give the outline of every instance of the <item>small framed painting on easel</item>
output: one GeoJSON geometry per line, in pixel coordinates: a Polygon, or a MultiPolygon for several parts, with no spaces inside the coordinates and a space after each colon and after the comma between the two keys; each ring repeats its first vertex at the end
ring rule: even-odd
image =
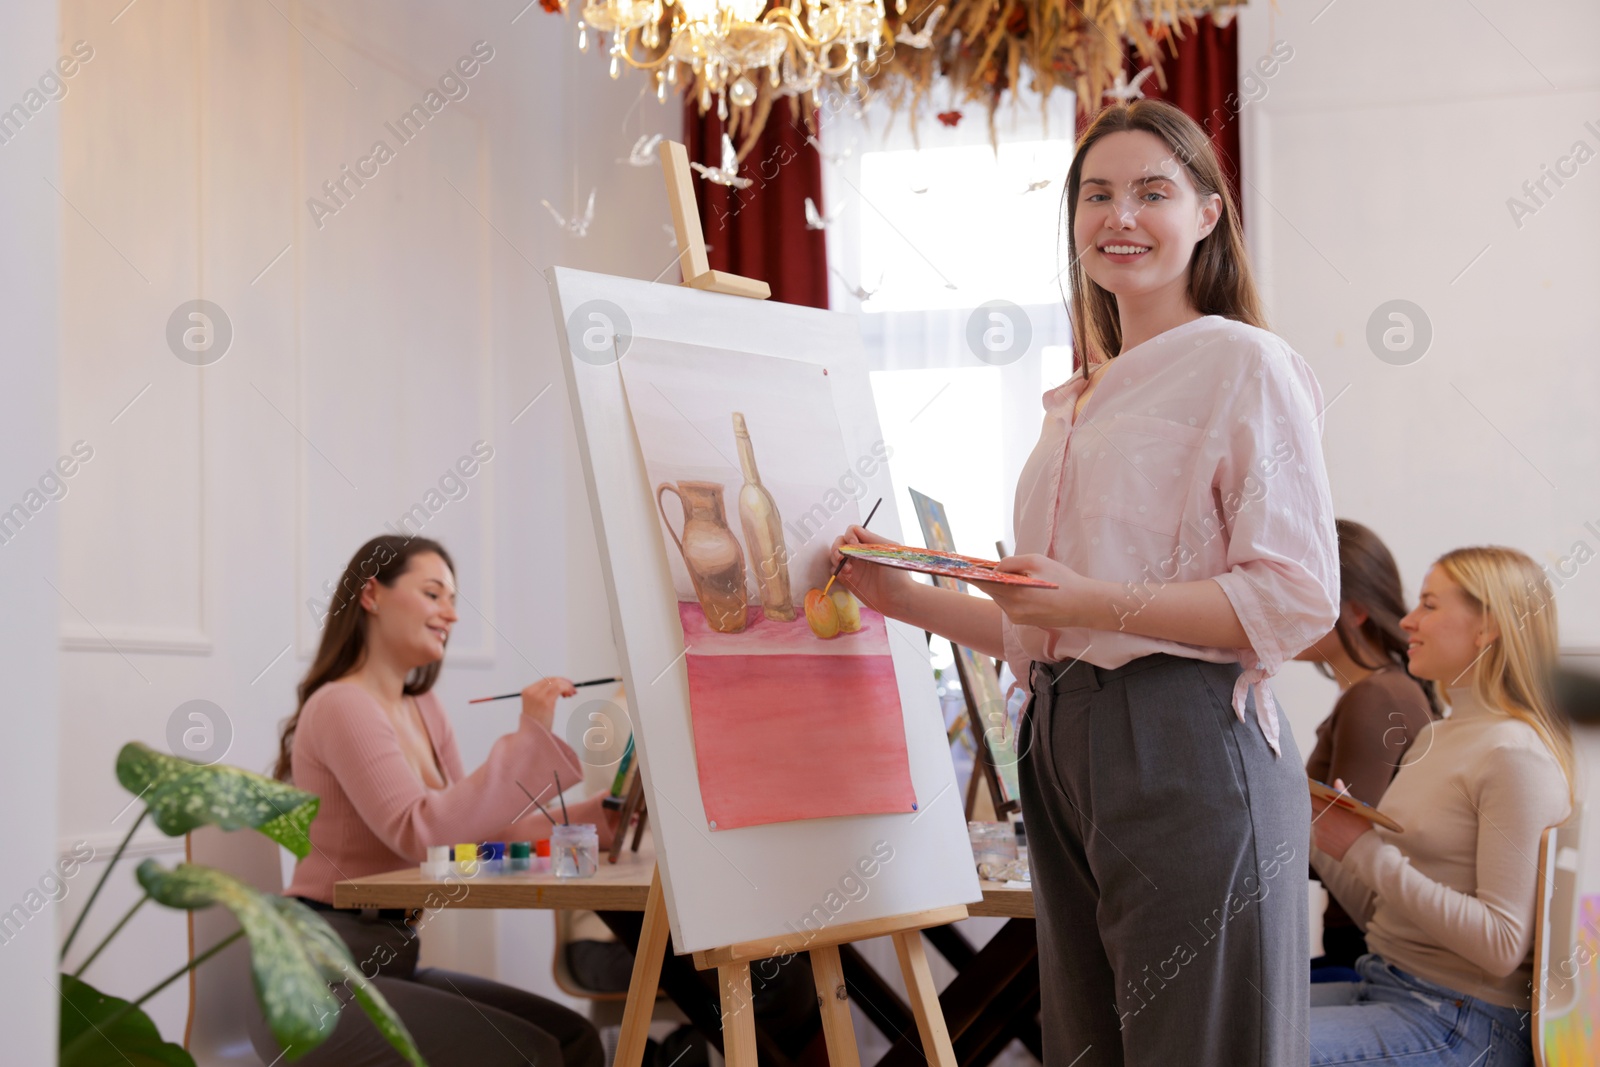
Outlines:
{"type": "MultiPolygon", "coordinates": [[[[974,772],[967,789],[966,813],[969,820],[982,813],[977,810],[979,774],[988,788],[996,820],[1020,810],[1016,763],[1015,733],[999,683],[998,672],[992,660],[972,650],[952,643],[954,658],[967,708],[967,718],[976,752],[974,772]]],[[[927,547],[947,552],[956,551],[943,504],[914,489],[909,489],[927,547]]],[[[956,590],[964,588],[958,579],[935,576],[934,583],[956,590]]]]}

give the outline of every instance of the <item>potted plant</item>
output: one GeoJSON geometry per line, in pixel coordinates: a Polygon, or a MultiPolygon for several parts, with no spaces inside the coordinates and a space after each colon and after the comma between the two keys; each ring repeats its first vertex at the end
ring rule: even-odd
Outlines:
{"type": "MultiPolygon", "coordinates": [[[[298,1058],[330,1036],[341,1005],[329,983],[346,982],[365,1013],[411,1065],[427,1067],[400,1018],[354,963],[346,945],[320,916],[297,900],[262,892],[217,869],[185,863],[169,869],[148,858],[135,871],[143,895],[72,974],[61,973],[60,1067],[98,1067],[107,1063],[135,1067],[195,1067],[193,1058],[179,1045],[165,1041],[140,1005],[242,936],[248,938],[258,1002],[277,1042],[298,1058]],[[84,972],[146,902],[189,911],[221,904],[235,915],[241,929],[130,1001],[103,993],[81,979],[84,972]]],[[[116,763],[117,779],[146,806],[117,849],[61,947],[63,962],[100,890],[139,826],[148,818],[167,836],[178,836],[204,825],[259,832],[303,858],[311,851],[308,830],[320,804],[317,796],[258,774],[221,764],[205,765],[170,756],[137,742],[122,748],[116,763]]]]}

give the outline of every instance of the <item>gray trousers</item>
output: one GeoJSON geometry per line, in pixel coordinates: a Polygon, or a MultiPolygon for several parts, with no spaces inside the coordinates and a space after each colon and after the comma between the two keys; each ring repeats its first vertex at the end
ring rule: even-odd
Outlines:
{"type": "Polygon", "coordinates": [[[1037,911],[1044,1048],[1046,1067],[1299,1067],[1309,1062],[1307,866],[1310,808],[1303,767],[1289,730],[1282,730],[1282,756],[1274,756],[1256,723],[1253,692],[1246,722],[1240,724],[1229,705],[1238,667],[1155,653],[1111,671],[1082,662],[1032,665],[1034,699],[1019,733],[1019,774],[1037,911]]]}
{"type": "MultiPolygon", "coordinates": [[[[604,1067],[604,1051],[597,1032],[589,1020],[565,1007],[532,993],[486,979],[435,968],[416,968],[420,946],[416,933],[401,922],[362,917],[358,912],[318,912],[347,944],[357,965],[395,1010],[431,1067],[604,1067]]],[[[333,988],[342,1005],[336,1018],[326,1020],[335,1030],[324,1042],[296,1061],[296,1067],[405,1067],[405,1063],[340,983],[333,988]]],[[[250,1026],[253,1047],[263,1064],[276,1062],[280,1050],[258,1011],[250,1026]]]]}

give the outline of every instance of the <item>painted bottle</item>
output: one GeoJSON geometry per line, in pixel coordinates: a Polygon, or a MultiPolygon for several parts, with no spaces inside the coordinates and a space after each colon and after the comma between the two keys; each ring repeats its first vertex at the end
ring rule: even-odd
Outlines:
{"type": "Polygon", "coordinates": [[[732,417],[744,482],[738,494],[738,508],[749,562],[754,571],[759,594],[765,617],[779,621],[792,621],[796,615],[790,588],[788,553],[779,512],[771,493],[762,485],[744,415],[735,411],[732,417]]]}

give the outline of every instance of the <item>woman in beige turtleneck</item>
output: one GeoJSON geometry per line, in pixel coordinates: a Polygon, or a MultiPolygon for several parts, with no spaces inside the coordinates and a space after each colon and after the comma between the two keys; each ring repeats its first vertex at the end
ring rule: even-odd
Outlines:
{"type": "Polygon", "coordinates": [[[1532,1064],[1529,1016],[1538,849],[1542,831],[1567,819],[1572,807],[1573,756],[1570,735],[1552,707],[1547,680],[1558,650],[1554,595],[1541,569],[1521,552],[1501,547],[1461,548],[1438,559],[1424,581],[1419,604],[1401,623],[1409,637],[1408,659],[1412,675],[1440,683],[1452,713],[1422,731],[1378,807],[1406,828],[1395,834],[1337,807],[1314,802],[1313,861],[1331,892],[1364,930],[1371,953],[1356,963],[1363,981],[1319,986],[1311,1014],[1312,1064],[1478,1065],[1532,1064]]]}

